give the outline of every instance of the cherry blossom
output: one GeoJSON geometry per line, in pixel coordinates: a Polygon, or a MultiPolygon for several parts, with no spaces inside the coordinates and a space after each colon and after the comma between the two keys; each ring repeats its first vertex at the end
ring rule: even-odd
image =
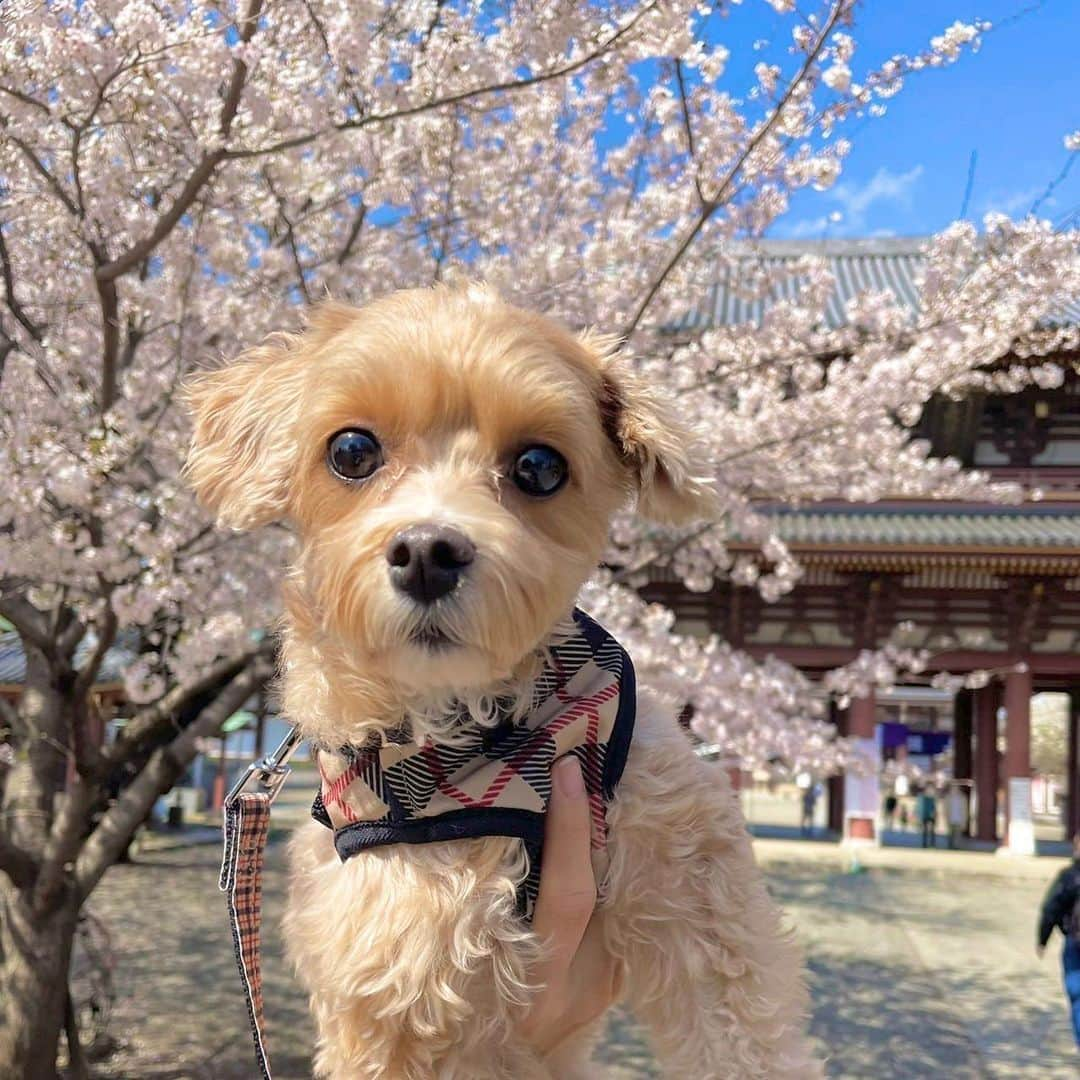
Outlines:
{"type": "MultiPolygon", "coordinates": [[[[845,763],[845,745],[826,722],[821,692],[787,665],[754,662],[719,641],[674,633],[670,613],[643,605],[632,590],[662,569],[697,590],[725,574],[773,599],[792,587],[801,570],[762,511],[762,500],[793,504],[830,496],[862,501],[893,495],[1010,500],[1020,494],[930,455],[909,430],[930,396],[1055,384],[1062,372],[1048,357],[1072,334],[1044,318],[1080,285],[1076,239],[1036,220],[953,226],[928,246],[922,309],[914,319],[886,296],[858,297],[840,330],[822,318],[831,287],[826,266],[808,257],[789,269],[799,289],[768,305],[761,323],[681,336],[670,329],[718,274],[736,269],[748,293],[777,297],[778,271],[755,267],[754,247],[800,191],[834,184],[849,152],[848,121],[878,118],[909,77],[956,62],[993,28],[954,22],[917,52],[860,64],[854,0],[805,5],[769,0],[779,28],[747,86],[731,78],[729,27],[742,7],[689,0],[489,6],[428,0],[274,0],[163,5],[143,0],[57,0],[0,7],[0,614],[19,631],[28,659],[27,694],[0,718],[15,761],[3,774],[0,879],[36,911],[37,956],[63,956],[53,914],[85,900],[142,817],[206,737],[269,675],[278,586],[292,540],[280,526],[236,537],[216,530],[179,476],[190,429],[179,399],[184,376],[302,320],[305,307],[327,294],[350,301],[462,274],[487,280],[510,299],[619,336],[639,372],[672,393],[714,456],[720,517],[674,534],[622,514],[613,528],[605,575],[587,588],[584,602],[625,637],[643,674],[694,710],[695,731],[747,765],[803,767],[821,776],[845,763]],[[131,716],[115,744],[93,741],[93,683],[107,648],[119,642],[136,656],[125,677],[131,716]],[[95,829],[87,824],[112,767],[147,762],[95,829]],[[729,552],[734,535],[759,546],[760,558],[729,552]]],[[[5,1058],[4,1026],[38,1031],[34,1046],[55,1048],[63,998],[42,1000],[0,1018],[0,1073],[47,1075],[53,1061],[5,1058]]],[[[4,944],[3,979],[28,978],[28,959],[4,944]]]]}

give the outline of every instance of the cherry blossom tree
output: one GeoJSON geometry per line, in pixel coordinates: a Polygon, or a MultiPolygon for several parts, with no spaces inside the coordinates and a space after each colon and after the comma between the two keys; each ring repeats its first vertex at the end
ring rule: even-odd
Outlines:
{"type": "MultiPolygon", "coordinates": [[[[860,296],[841,332],[822,329],[829,274],[810,258],[797,266],[798,297],[771,304],[761,325],[720,329],[686,341],[669,330],[695,289],[726,263],[740,265],[798,190],[832,185],[848,152],[846,121],[881,116],[909,76],[950,65],[992,28],[955,22],[917,53],[858,63],[852,0],[809,5],[770,0],[778,29],[746,86],[727,79],[725,36],[740,17],[739,4],[694,0],[472,4],[457,0],[246,0],[171,5],[142,0],[14,1],[0,8],[0,611],[18,632],[27,656],[26,688],[18,707],[0,717],[14,764],[0,767],[0,1074],[51,1076],[64,1015],[65,976],[76,914],[158,796],[177,779],[201,736],[213,732],[271,673],[277,579],[291,543],[283,529],[226,537],[201,513],[179,477],[189,431],[177,391],[189,370],[303,321],[303,308],[327,294],[352,301],[461,272],[487,279],[510,298],[621,337],[643,376],[666,386],[715,449],[721,518],[676,534],[648,529],[627,513],[613,529],[608,576],[590,587],[589,602],[627,638],[642,670],[693,704],[699,733],[752,762],[778,754],[828,772],[844,757],[805,679],[778,662],[757,665],[719,642],[672,635],[670,614],[643,606],[633,590],[663,565],[696,590],[724,573],[772,598],[793,586],[800,570],[754,501],[907,494],[1010,498],[911,441],[909,430],[929,396],[1060,380],[1040,316],[1080,285],[1075,239],[1036,221],[953,227],[930,247],[921,314],[913,320],[886,296],[860,296]],[[94,681],[107,650],[119,641],[136,657],[125,679],[133,714],[114,743],[96,740],[94,681]],[[111,769],[146,760],[135,780],[93,825],[111,769]],[[730,557],[724,542],[735,531],[760,542],[761,558],[730,557]],[[992,361],[1020,347],[1031,357],[1003,368],[992,361]]],[[[777,284],[766,272],[746,274],[746,288],[767,293],[777,284]]]]}

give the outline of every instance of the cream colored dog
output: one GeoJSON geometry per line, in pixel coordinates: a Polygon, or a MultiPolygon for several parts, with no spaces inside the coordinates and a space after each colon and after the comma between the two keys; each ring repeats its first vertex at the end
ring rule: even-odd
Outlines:
{"type": "MultiPolygon", "coordinates": [[[[197,427],[188,470],[194,486],[223,523],[239,529],[287,519],[300,537],[299,555],[287,581],[282,710],[320,747],[362,746],[403,725],[419,742],[450,738],[449,722],[491,723],[493,700],[526,699],[545,646],[602,554],[610,518],[634,494],[641,513],[672,523],[708,514],[710,486],[690,435],[602,338],[574,335],[549,319],[509,306],[482,288],[398,292],[358,310],[330,303],[317,309],[302,336],[282,336],[197,381],[191,392],[197,427]]],[[[592,1038],[575,1038],[544,1060],[518,1034],[521,1009],[535,989],[531,974],[543,947],[515,906],[528,861],[520,839],[489,837],[372,848],[342,863],[329,829],[314,821],[294,836],[286,939],[318,1024],[317,1074],[337,1079],[588,1077],[592,1038]]],[[[680,1079],[820,1076],[803,1031],[808,1004],[799,954],[765,888],[725,773],[695,757],[668,704],[641,691],[629,760],[607,813],[610,861],[597,912],[606,946],[622,965],[625,1002],[647,1029],[666,1074],[680,1079]]]]}

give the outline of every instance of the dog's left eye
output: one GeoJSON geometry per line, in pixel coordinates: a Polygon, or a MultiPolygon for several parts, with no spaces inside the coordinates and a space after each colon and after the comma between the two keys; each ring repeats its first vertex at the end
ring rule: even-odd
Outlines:
{"type": "Polygon", "coordinates": [[[515,484],[525,493],[532,496],[545,496],[553,494],[563,485],[568,476],[569,468],[565,459],[559,452],[548,446],[538,445],[524,449],[516,458],[511,470],[511,477],[515,484]]]}
{"type": "Polygon", "coordinates": [[[344,480],[362,480],[372,475],[383,464],[383,454],[379,443],[371,432],[360,429],[346,429],[330,437],[327,448],[327,461],[332,471],[344,480]]]}

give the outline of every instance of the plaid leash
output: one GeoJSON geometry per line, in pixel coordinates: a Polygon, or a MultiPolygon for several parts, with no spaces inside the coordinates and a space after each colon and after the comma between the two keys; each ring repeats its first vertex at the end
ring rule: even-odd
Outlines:
{"type": "Polygon", "coordinates": [[[257,1062],[263,1080],[272,1080],[263,1031],[263,997],[260,957],[261,879],[270,818],[270,797],[265,793],[243,792],[226,804],[224,815],[224,852],[219,887],[226,895],[235,956],[243,986],[257,1062]]]}
{"type": "Polygon", "coordinates": [[[269,829],[270,807],[290,772],[288,762],[302,740],[298,728],[294,727],[271,754],[247,768],[226,798],[224,808],[224,848],[219,888],[226,896],[235,956],[243,987],[259,1070],[263,1080],[272,1080],[263,1028],[263,997],[260,955],[260,935],[263,864],[269,829]]]}

